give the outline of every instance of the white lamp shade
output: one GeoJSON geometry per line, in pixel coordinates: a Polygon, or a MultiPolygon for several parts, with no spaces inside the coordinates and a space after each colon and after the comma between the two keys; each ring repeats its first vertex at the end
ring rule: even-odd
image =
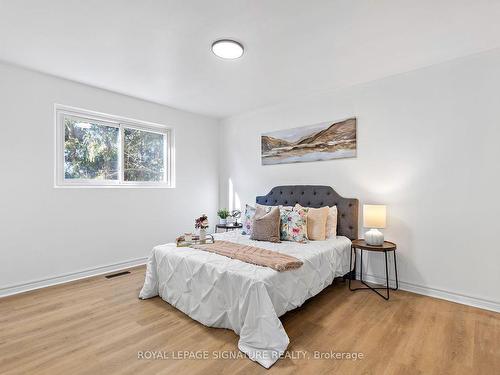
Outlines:
{"type": "Polygon", "coordinates": [[[386,205],[363,205],[363,226],[367,228],[386,228],[386,205]]]}

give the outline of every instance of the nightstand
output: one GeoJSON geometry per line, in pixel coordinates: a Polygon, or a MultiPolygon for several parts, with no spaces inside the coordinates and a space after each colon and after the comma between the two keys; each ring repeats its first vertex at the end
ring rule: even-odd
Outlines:
{"type": "MultiPolygon", "coordinates": [[[[361,258],[360,261],[360,281],[365,287],[351,289],[351,281],[353,277],[349,278],[349,288],[351,291],[362,290],[372,290],[387,301],[389,298],[389,290],[398,290],[398,280],[396,258],[396,244],[392,242],[386,241],[380,246],[376,246],[368,245],[365,240],[361,239],[352,241],[350,260],[350,268],[352,271],[352,255],[354,252],[354,266],[356,265],[357,251],[355,250],[359,249],[361,258]],[[373,287],[367,284],[363,279],[363,251],[367,251],[384,253],[385,259],[386,281],[386,287],[373,287]],[[390,287],[389,283],[388,262],[388,252],[393,252],[395,277],[396,284],[395,288],[390,287]],[[377,290],[386,290],[386,297],[377,290]]],[[[356,275],[355,271],[351,274],[355,276],[356,275]]]]}
{"type": "Polygon", "coordinates": [[[217,231],[220,227],[220,229],[225,229],[226,233],[229,230],[239,229],[242,228],[242,224],[240,223],[239,223],[235,225],[233,224],[217,224],[215,227],[215,233],[217,233],[217,231]]]}

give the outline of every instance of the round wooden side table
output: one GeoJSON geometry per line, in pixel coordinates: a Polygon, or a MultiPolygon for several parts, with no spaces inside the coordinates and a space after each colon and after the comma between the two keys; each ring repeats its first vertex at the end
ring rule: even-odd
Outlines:
{"type": "Polygon", "coordinates": [[[226,232],[229,230],[240,229],[242,228],[242,224],[240,223],[236,224],[216,224],[215,229],[215,233],[217,233],[217,231],[220,227],[220,229],[225,229],[225,233],[226,232]]]}
{"type": "MultiPolygon", "coordinates": [[[[396,259],[396,244],[392,242],[386,241],[381,245],[379,246],[368,245],[365,240],[362,239],[352,240],[350,263],[350,268],[352,271],[352,255],[354,252],[354,268],[356,265],[357,251],[355,250],[359,249],[361,258],[360,261],[360,282],[366,287],[362,287],[351,289],[351,281],[353,277],[349,278],[349,288],[351,291],[362,290],[371,290],[373,291],[386,300],[389,300],[389,290],[398,290],[398,279],[396,259]],[[363,251],[383,252],[385,256],[386,284],[386,287],[373,287],[367,284],[363,279],[363,251]],[[387,253],[393,251],[394,263],[395,279],[396,283],[395,288],[390,287],[389,283],[388,262],[388,257],[387,253]],[[386,289],[386,295],[381,294],[378,290],[382,290],[386,289]]],[[[356,276],[355,270],[350,274],[356,276]]]]}

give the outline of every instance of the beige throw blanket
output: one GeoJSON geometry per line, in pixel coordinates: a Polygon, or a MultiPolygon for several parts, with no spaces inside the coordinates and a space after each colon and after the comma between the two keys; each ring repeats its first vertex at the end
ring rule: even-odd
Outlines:
{"type": "Polygon", "coordinates": [[[302,266],[303,262],[294,257],[277,252],[265,249],[226,241],[216,241],[212,244],[206,244],[192,245],[193,248],[210,252],[225,256],[230,258],[235,259],[248,263],[271,268],[279,272],[298,268],[302,266]]]}

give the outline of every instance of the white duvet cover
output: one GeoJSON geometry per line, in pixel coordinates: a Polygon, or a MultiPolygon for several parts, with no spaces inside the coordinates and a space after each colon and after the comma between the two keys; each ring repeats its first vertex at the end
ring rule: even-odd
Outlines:
{"type": "Polygon", "coordinates": [[[251,245],[291,255],[303,261],[303,266],[297,269],[283,272],[278,272],[270,268],[250,264],[205,251],[188,248],[179,248],[174,244],[159,245],[154,248],[148,262],[144,285],[138,297],[145,299],[159,295],[164,300],[202,324],[207,326],[231,329],[240,336],[238,348],[251,359],[268,368],[274,364],[285,351],[289,343],[289,339],[279,319],[281,315],[301,305],[309,298],[317,294],[332,283],[333,279],[349,272],[349,260],[351,241],[345,237],[340,237],[323,241],[314,241],[304,244],[289,241],[278,243],[255,241],[237,231],[215,234],[216,239],[251,245]]]}

